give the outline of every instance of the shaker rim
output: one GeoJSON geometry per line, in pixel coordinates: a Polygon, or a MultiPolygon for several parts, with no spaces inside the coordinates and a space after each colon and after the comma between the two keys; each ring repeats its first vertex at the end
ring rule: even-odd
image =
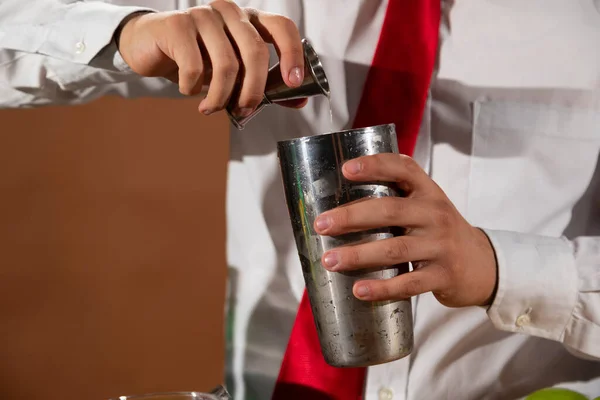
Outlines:
{"type": "Polygon", "coordinates": [[[293,147],[310,141],[311,142],[328,141],[334,136],[340,136],[352,134],[374,133],[378,131],[383,132],[390,131],[395,132],[395,123],[389,123],[387,124],[375,125],[373,126],[336,131],[319,134],[286,140],[278,141],[277,146],[280,148],[293,147]]]}

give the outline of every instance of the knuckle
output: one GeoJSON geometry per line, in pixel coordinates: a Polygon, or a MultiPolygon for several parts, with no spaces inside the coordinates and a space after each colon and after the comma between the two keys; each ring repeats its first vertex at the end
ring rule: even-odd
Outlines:
{"type": "Polygon", "coordinates": [[[188,96],[196,94],[200,91],[196,84],[198,82],[201,72],[194,71],[190,70],[183,70],[185,71],[180,70],[179,73],[180,78],[182,81],[180,87],[180,92],[184,95],[188,96]]]}
{"type": "MultiPolygon", "coordinates": [[[[299,38],[300,36],[298,28],[295,22],[290,18],[286,16],[278,15],[275,18],[275,22],[280,28],[283,33],[289,38],[299,38]]],[[[289,54],[296,55],[303,55],[304,51],[300,40],[293,40],[288,42],[286,48],[280,50],[289,54]]]]}
{"type": "Polygon", "coordinates": [[[386,258],[390,261],[395,263],[401,261],[408,261],[406,259],[408,255],[410,250],[408,246],[404,240],[398,238],[384,248],[384,253],[386,258]]]}
{"type": "Polygon", "coordinates": [[[451,254],[450,251],[452,251],[454,245],[451,239],[447,238],[441,238],[437,239],[431,247],[431,255],[430,260],[439,260],[443,258],[447,254],[451,254]]]}
{"type": "Polygon", "coordinates": [[[236,4],[233,1],[229,0],[213,0],[210,4],[210,6],[217,8],[225,8],[236,9],[238,8],[236,4]]]}
{"type": "Polygon", "coordinates": [[[252,23],[253,21],[256,22],[261,14],[261,11],[253,7],[244,7],[243,9],[242,7],[242,12],[246,15],[247,19],[252,23]]]}
{"type": "Polygon", "coordinates": [[[342,260],[342,263],[349,266],[356,266],[360,265],[361,259],[360,253],[357,249],[351,248],[350,248],[342,252],[341,256],[342,260]]]}
{"type": "Polygon", "coordinates": [[[240,7],[232,0],[214,0],[210,5],[211,9],[215,11],[215,16],[222,20],[225,18],[234,18],[239,21],[242,21],[246,19],[246,15],[240,7]]]}
{"type": "Polygon", "coordinates": [[[193,19],[196,20],[203,20],[207,18],[212,18],[214,15],[214,10],[209,6],[200,6],[189,9],[188,12],[193,19]]]}
{"type": "Polygon", "coordinates": [[[451,217],[449,213],[447,211],[443,210],[438,210],[435,215],[435,223],[437,227],[446,229],[447,228],[451,226],[451,217]]]}
{"type": "Polygon", "coordinates": [[[411,297],[422,293],[423,283],[419,278],[412,277],[404,282],[399,289],[399,292],[407,297],[411,297]]]}
{"type": "Polygon", "coordinates": [[[351,221],[351,216],[349,210],[346,208],[339,208],[336,212],[332,214],[333,225],[337,230],[347,228],[351,221]]]}
{"type": "Polygon", "coordinates": [[[444,289],[449,287],[451,282],[453,281],[454,272],[452,267],[443,264],[439,264],[439,268],[437,272],[438,272],[440,279],[439,278],[440,284],[440,288],[444,289]]]}
{"type": "Polygon", "coordinates": [[[436,276],[434,280],[435,284],[434,285],[430,285],[429,289],[434,292],[438,293],[443,292],[451,292],[455,288],[454,281],[455,283],[454,273],[451,269],[441,264],[435,264],[431,266],[435,268],[435,274],[436,276]]]}
{"type": "Polygon", "coordinates": [[[435,212],[433,213],[434,223],[437,227],[445,229],[450,228],[453,224],[453,213],[451,207],[445,202],[436,203],[435,212]]]}
{"type": "Polygon", "coordinates": [[[438,262],[448,268],[453,270],[460,265],[455,263],[457,261],[451,261],[456,259],[459,255],[460,247],[459,243],[450,235],[446,235],[446,237],[441,239],[440,253],[437,258],[438,262]]]}
{"type": "Polygon", "coordinates": [[[182,12],[177,12],[170,15],[165,21],[169,28],[175,29],[186,28],[190,27],[193,23],[192,18],[190,12],[186,11],[180,11],[182,12]]]}
{"type": "Polygon", "coordinates": [[[286,16],[281,15],[277,15],[276,18],[277,18],[277,22],[284,30],[289,31],[297,31],[297,26],[295,22],[290,18],[286,16]]]}
{"type": "Polygon", "coordinates": [[[383,217],[387,220],[396,220],[401,212],[401,202],[397,201],[399,200],[391,197],[381,198],[381,213],[383,217]]]}
{"type": "Polygon", "coordinates": [[[179,73],[184,79],[186,79],[194,81],[198,79],[202,74],[203,72],[203,68],[199,66],[191,66],[180,70],[179,73]]]}
{"type": "Polygon", "coordinates": [[[419,173],[421,171],[421,167],[418,164],[412,157],[405,155],[400,155],[401,163],[402,161],[403,166],[409,174],[419,173]]]}
{"type": "Polygon", "coordinates": [[[362,168],[361,169],[360,173],[363,174],[369,174],[377,170],[377,168],[380,162],[378,155],[372,155],[370,156],[364,156],[359,158],[360,163],[362,168]]]}
{"type": "Polygon", "coordinates": [[[377,282],[372,285],[372,290],[376,298],[381,299],[386,299],[384,300],[393,299],[399,297],[397,292],[396,287],[392,282],[388,282],[382,281],[384,282],[377,282]]]}
{"type": "Polygon", "coordinates": [[[234,80],[238,73],[240,68],[239,63],[235,55],[229,52],[226,52],[220,56],[218,62],[215,62],[214,73],[216,75],[220,75],[223,79],[228,80],[234,80]]]}
{"type": "Polygon", "coordinates": [[[303,59],[304,55],[304,52],[301,46],[294,43],[284,49],[281,49],[282,54],[284,54],[293,58],[302,59],[303,59]]]}
{"type": "Polygon", "coordinates": [[[265,64],[265,67],[268,62],[270,56],[269,51],[267,45],[259,35],[257,35],[254,40],[252,45],[250,47],[246,52],[248,59],[252,62],[260,62],[265,64]]]}
{"type": "Polygon", "coordinates": [[[184,95],[185,96],[190,96],[192,95],[193,87],[191,86],[185,85],[181,85],[179,89],[180,93],[184,95]]]}

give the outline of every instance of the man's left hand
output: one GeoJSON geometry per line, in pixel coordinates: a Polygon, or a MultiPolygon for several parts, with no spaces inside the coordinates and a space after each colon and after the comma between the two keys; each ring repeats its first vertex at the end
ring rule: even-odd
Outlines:
{"type": "Polygon", "coordinates": [[[461,215],[438,185],[410,157],[396,154],[380,154],[349,160],[343,167],[344,176],[351,181],[371,181],[392,182],[405,193],[407,197],[393,197],[375,198],[348,204],[322,214],[314,223],[317,234],[331,236],[384,227],[401,227],[405,229],[405,235],[383,240],[333,249],[323,254],[322,263],[325,268],[337,272],[386,266],[412,262],[414,270],[386,280],[364,280],[356,283],[353,290],[356,297],[363,300],[373,301],[403,299],[431,291],[441,304],[451,307],[478,306],[489,305],[492,301],[497,278],[497,271],[494,251],[487,237],[483,231],[469,224],[461,215]]]}

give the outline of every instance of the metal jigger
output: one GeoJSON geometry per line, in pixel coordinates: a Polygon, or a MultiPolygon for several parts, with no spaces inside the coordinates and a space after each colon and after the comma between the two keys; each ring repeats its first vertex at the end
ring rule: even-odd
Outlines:
{"type": "Polygon", "coordinates": [[[240,130],[244,129],[245,124],[255,116],[266,106],[274,103],[297,99],[307,98],[318,95],[323,95],[329,98],[330,94],[329,84],[322,65],[316,53],[307,38],[302,40],[304,52],[305,66],[304,82],[298,87],[292,89],[286,85],[282,78],[279,62],[269,69],[263,100],[253,113],[245,117],[237,117],[232,114],[235,105],[228,106],[226,110],[229,117],[234,126],[240,130]]]}

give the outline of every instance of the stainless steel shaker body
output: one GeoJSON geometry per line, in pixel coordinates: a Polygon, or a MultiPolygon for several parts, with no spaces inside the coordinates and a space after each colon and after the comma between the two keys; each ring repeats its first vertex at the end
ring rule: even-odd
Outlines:
{"type": "Polygon", "coordinates": [[[321,349],[327,363],[339,367],[367,366],[393,361],[411,353],[413,345],[412,311],[410,301],[365,302],[357,299],[352,292],[355,281],[366,279],[389,279],[409,270],[406,265],[339,273],[327,271],[320,263],[324,251],[341,246],[390,238],[394,236],[393,228],[387,228],[332,237],[316,235],[313,226],[316,217],[326,211],[351,202],[368,197],[398,196],[396,189],[390,185],[378,182],[363,183],[347,181],[342,175],[342,166],[348,160],[361,156],[382,153],[398,153],[395,129],[393,124],[371,127],[312,136],[278,143],[278,153],[288,208],[305,281],[321,345],[321,349]]]}

